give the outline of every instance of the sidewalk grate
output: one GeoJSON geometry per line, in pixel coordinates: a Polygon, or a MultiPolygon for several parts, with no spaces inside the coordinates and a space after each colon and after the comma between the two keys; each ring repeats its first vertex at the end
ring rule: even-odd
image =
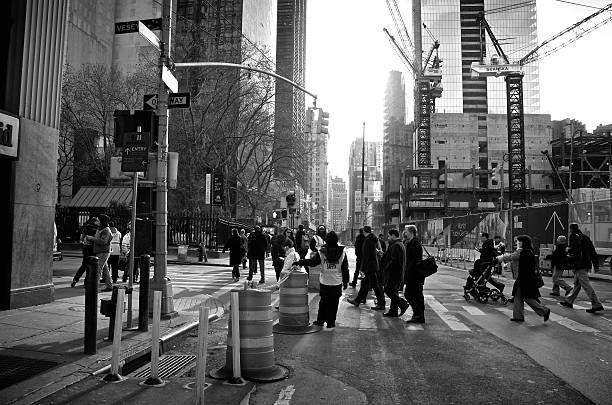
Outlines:
{"type": "MultiPolygon", "coordinates": [[[[159,359],[159,378],[169,378],[186,366],[197,359],[195,355],[162,355],[159,359]]],[[[139,378],[146,378],[150,377],[150,363],[136,371],[132,375],[132,377],[139,378]]]]}
{"type": "Polygon", "coordinates": [[[0,390],[22,381],[23,381],[52,368],[59,364],[56,362],[36,359],[16,357],[12,356],[0,355],[0,390]]]}

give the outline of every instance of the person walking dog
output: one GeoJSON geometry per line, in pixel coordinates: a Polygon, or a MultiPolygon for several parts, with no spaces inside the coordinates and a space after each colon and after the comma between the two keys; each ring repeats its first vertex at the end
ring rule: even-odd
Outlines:
{"type": "Polygon", "coordinates": [[[589,281],[588,272],[592,266],[597,272],[599,265],[597,255],[592,242],[589,237],[583,234],[580,230],[578,224],[572,223],[569,227],[570,232],[568,252],[569,263],[574,268],[574,285],[572,293],[559,303],[560,305],[571,308],[581,289],[584,289],[591,301],[592,307],[585,311],[589,313],[594,313],[605,310],[589,281]]]}
{"type": "MultiPolygon", "coordinates": [[[[538,315],[542,316],[545,322],[548,321],[551,311],[539,301],[540,294],[536,278],[536,265],[534,251],[530,237],[526,235],[517,236],[517,250],[520,250],[518,264],[518,275],[514,284],[512,294],[514,298],[513,307],[513,315],[510,320],[516,322],[524,322],[524,303],[527,303],[538,315]]],[[[513,254],[505,254],[497,257],[496,260],[507,262],[513,259],[513,254]]]]}

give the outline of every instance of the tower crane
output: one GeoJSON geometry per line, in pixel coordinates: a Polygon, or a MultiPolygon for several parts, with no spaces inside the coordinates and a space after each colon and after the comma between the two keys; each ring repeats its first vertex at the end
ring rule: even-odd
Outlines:
{"type": "Polygon", "coordinates": [[[524,73],[523,66],[527,64],[540,59],[564,47],[612,20],[612,2],[587,17],[577,22],[543,42],[516,62],[511,63],[494,34],[483,13],[479,13],[477,17],[480,27],[480,50],[481,58],[480,62],[472,62],[471,69],[473,77],[505,77],[506,84],[508,135],[508,148],[509,196],[510,204],[516,203],[522,206],[525,205],[526,184],[525,179],[525,152],[524,129],[523,90],[522,82],[524,73]],[[497,54],[486,60],[486,50],[484,40],[484,31],[486,31],[497,54]]]}
{"type": "Polygon", "coordinates": [[[385,27],[383,29],[396,53],[409,69],[415,80],[415,108],[417,163],[419,167],[431,167],[431,138],[430,127],[431,115],[435,110],[435,99],[442,96],[442,88],[440,84],[442,77],[441,62],[437,54],[440,43],[435,38],[424,64],[420,55],[415,55],[414,45],[409,35],[397,4],[396,0],[386,0],[387,5],[400,39],[401,45],[385,27]]]}

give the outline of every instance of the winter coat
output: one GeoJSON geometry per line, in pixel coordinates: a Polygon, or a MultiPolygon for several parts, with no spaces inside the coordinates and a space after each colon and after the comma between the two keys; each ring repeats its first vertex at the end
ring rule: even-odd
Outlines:
{"type": "Polygon", "coordinates": [[[321,265],[320,283],[327,286],[347,285],[349,281],[349,271],[348,260],[345,253],[345,247],[342,245],[324,245],[309,259],[300,260],[300,265],[314,267],[321,265]]]}
{"type": "Polygon", "coordinates": [[[518,249],[511,253],[506,253],[497,257],[497,259],[501,262],[510,262],[511,264],[511,268],[514,280],[518,277],[518,271],[520,254],[522,250],[523,249],[518,249]]]}
{"type": "Polygon", "coordinates": [[[120,255],[121,251],[121,246],[120,246],[122,234],[114,227],[112,227],[111,229],[110,227],[112,238],[110,247],[111,255],[116,256],[120,255]]]}
{"type": "Polygon", "coordinates": [[[283,245],[285,241],[286,240],[284,235],[282,234],[278,234],[274,236],[273,236],[271,240],[271,254],[273,258],[278,257],[283,257],[285,253],[283,247],[283,245]]]}
{"type": "Polygon", "coordinates": [[[482,262],[492,263],[493,259],[497,256],[497,251],[494,245],[494,240],[492,239],[487,239],[487,240],[483,242],[481,247],[480,250],[480,258],[482,262]]]}
{"type": "Polygon", "coordinates": [[[356,237],[354,247],[355,245],[355,255],[359,258],[361,257],[363,244],[365,237],[364,235],[360,234],[356,237]]]}
{"type": "Polygon", "coordinates": [[[295,235],[296,243],[296,249],[298,252],[302,251],[306,251],[308,248],[308,237],[305,232],[305,231],[301,230],[298,230],[295,235]]]}
{"type": "Polygon", "coordinates": [[[546,260],[551,260],[551,269],[566,270],[570,268],[566,249],[567,245],[565,244],[557,244],[552,254],[546,256],[546,260]]]}
{"type": "Polygon", "coordinates": [[[592,266],[597,269],[599,268],[599,264],[596,252],[592,242],[589,237],[579,231],[574,233],[570,233],[569,240],[568,258],[570,264],[573,269],[584,269],[589,270],[592,266]]]}
{"type": "Polygon", "coordinates": [[[537,285],[535,272],[536,268],[535,256],[532,250],[528,249],[522,249],[520,253],[518,264],[518,275],[513,286],[512,296],[516,295],[516,291],[517,287],[520,287],[522,298],[530,298],[537,299],[541,296],[537,285]]]}
{"type": "Polygon", "coordinates": [[[423,254],[423,248],[419,240],[415,236],[411,240],[406,243],[406,262],[404,276],[404,283],[406,284],[413,283],[424,284],[425,279],[416,271],[416,264],[422,260],[423,254]]]}
{"type": "Polygon", "coordinates": [[[96,233],[98,228],[96,225],[89,221],[83,225],[81,229],[80,242],[84,245],[89,246],[93,245],[93,242],[87,239],[86,236],[95,236],[96,233]]]}
{"type": "Polygon", "coordinates": [[[112,238],[110,228],[106,227],[98,231],[97,231],[93,241],[93,248],[94,254],[103,253],[110,253],[110,246],[112,238]]]}
{"type": "Polygon", "coordinates": [[[293,263],[301,261],[300,260],[300,255],[296,252],[295,248],[289,248],[285,255],[283,266],[281,273],[286,273],[292,268],[293,264],[293,263]]]}
{"type": "Polygon", "coordinates": [[[361,270],[365,273],[379,273],[379,266],[377,253],[378,239],[374,234],[370,233],[364,239],[362,248],[361,265],[361,270]]]}
{"type": "Polygon", "coordinates": [[[241,239],[239,235],[231,235],[229,239],[226,242],[224,246],[223,251],[229,250],[230,254],[230,266],[235,266],[240,265],[245,254],[241,239]]]}
{"type": "Polygon", "coordinates": [[[246,256],[248,252],[248,237],[245,235],[239,234],[244,251],[244,255],[246,256]]]}
{"type": "Polygon", "coordinates": [[[389,245],[383,256],[381,261],[383,269],[382,271],[383,275],[383,281],[385,285],[395,286],[399,286],[403,280],[405,266],[406,262],[405,253],[405,248],[401,240],[398,239],[393,241],[389,241],[389,245]]]}
{"type": "Polygon", "coordinates": [[[261,231],[253,231],[248,238],[248,243],[247,258],[252,259],[265,259],[265,255],[267,247],[267,240],[261,231]]]}

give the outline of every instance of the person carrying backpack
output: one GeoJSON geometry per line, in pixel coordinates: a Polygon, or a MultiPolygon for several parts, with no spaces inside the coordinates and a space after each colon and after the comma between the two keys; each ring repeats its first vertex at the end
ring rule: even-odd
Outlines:
{"type": "Polygon", "coordinates": [[[591,268],[591,264],[597,272],[599,264],[596,252],[592,242],[589,237],[585,235],[581,232],[577,223],[572,223],[569,227],[570,231],[568,253],[568,258],[574,272],[574,287],[572,293],[559,303],[559,304],[568,308],[573,308],[573,304],[582,287],[584,289],[591,301],[592,307],[585,311],[589,313],[595,313],[604,309],[589,281],[588,272],[591,268]]]}

